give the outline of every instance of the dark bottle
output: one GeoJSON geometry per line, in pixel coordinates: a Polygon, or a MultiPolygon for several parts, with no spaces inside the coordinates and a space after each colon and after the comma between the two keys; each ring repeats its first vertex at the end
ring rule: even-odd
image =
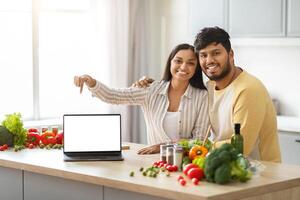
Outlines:
{"type": "Polygon", "coordinates": [[[244,140],[242,135],[240,133],[240,125],[239,123],[235,123],[234,125],[234,129],[235,131],[234,135],[232,135],[231,139],[231,143],[238,152],[239,153],[243,154],[243,144],[244,140]]]}

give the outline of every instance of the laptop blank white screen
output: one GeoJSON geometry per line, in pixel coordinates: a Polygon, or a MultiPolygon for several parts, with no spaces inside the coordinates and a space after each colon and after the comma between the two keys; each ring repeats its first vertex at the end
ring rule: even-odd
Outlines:
{"type": "Polygon", "coordinates": [[[120,125],[121,115],[64,115],[64,152],[86,152],[109,151],[121,151],[121,123],[120,125]]]}

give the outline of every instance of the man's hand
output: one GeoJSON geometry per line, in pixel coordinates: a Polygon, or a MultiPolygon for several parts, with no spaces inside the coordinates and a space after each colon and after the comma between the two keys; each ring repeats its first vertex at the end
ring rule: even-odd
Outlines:
{"type": "Polygon", "coordinates": [[[74,78],[74,82],[75,86],[80,87],[80,93],[82,93],[83,87],[84,83],[85,84],[89,87],[94,87],[96,84],[96,80],[91,77],[92,76],[87,75],[84,75],[80,76],[75,76],[74,78]]]}
{"type": "Polygon", "coordinates": [[[160,144],[156,144],[156,145],[149,146],[141,149],[140,150],[139,149],[137,153],[140,154],[152,154],[159,153],[160,151],[160,144]]]}
{"type": "Polygon", "coordinates": [[[143,77],[134,83],[133,83],[131,87],[145,88],[150,86],[149,85],[154,81],[154,80],[146,76],[143,76],[143,77]]]}

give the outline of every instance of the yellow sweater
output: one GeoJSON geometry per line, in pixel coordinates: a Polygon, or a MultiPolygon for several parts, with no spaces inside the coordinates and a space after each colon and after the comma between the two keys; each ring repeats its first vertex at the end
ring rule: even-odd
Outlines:
{"type": "Polygon", "coordinates": [[[207,84],[209,96],[209,112],[213,133],[213,138],[215,142],[229,140],[234,132],[234,123],[241,123],[241,133],[244,138],[244,154],[254,159],[268,161],[280,162],[281,158],[280,149],[278,141],[276,113],[271,99],[265,87],[258,79],[244,71],[232,82],[232,83],[222,90],[215,90],[215,82],[210,80],[207,84]]]}

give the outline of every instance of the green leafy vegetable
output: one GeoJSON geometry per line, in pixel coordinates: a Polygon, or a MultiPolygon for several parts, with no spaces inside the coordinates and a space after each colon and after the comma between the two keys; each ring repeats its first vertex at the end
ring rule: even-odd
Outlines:
{"type": "Polygon", "coordinates": [[[14,145],[23,145],[25,142],[26,138],[26,134],[27,130],[23,127],[23,122],[21,118],[21,114],[19,113],[14,113],[12,114],[6,115],[6,116],[5,120],[2,121],[2,125],[11,133],[14,135],[14,145]]]}
{"type": "Polygon", "coordinates": [[[244,158],[242,154],[238,154],[235,148],[230,144],[224,144],[218,148],[213,150],[206,158],[205,163],[205,167],[204,171],[207,181],[211,182],[215,182],[219,184],[224,184],[229,182],[232,180],[238,180],[244,182],[251,178],[252,174],[248,169],[250,165],[248,161],[244,158]]]}
{"type": "Polygon", "coordinates": [[[4,126],[0,126],[0,145],[2,145],[6,144],[10,147],[13,146],[13,134],[10,133],[4,126]]]}
{"type": "MultiPolygon", "coordinates": [[[[194,139],[190,140],[186,139],[182,139],[177,143],[181,146],[187,151],[189,151],[192,147],[196,145],[200,145],[201,146],[203,142],[204,141],[202,141],[198,139],[194,139]]],[[[207,139],[204,145],[204,147],[205,147],[209,150],[211,150],[212,146],[212,142],[208,139],[207,139]]]]}

